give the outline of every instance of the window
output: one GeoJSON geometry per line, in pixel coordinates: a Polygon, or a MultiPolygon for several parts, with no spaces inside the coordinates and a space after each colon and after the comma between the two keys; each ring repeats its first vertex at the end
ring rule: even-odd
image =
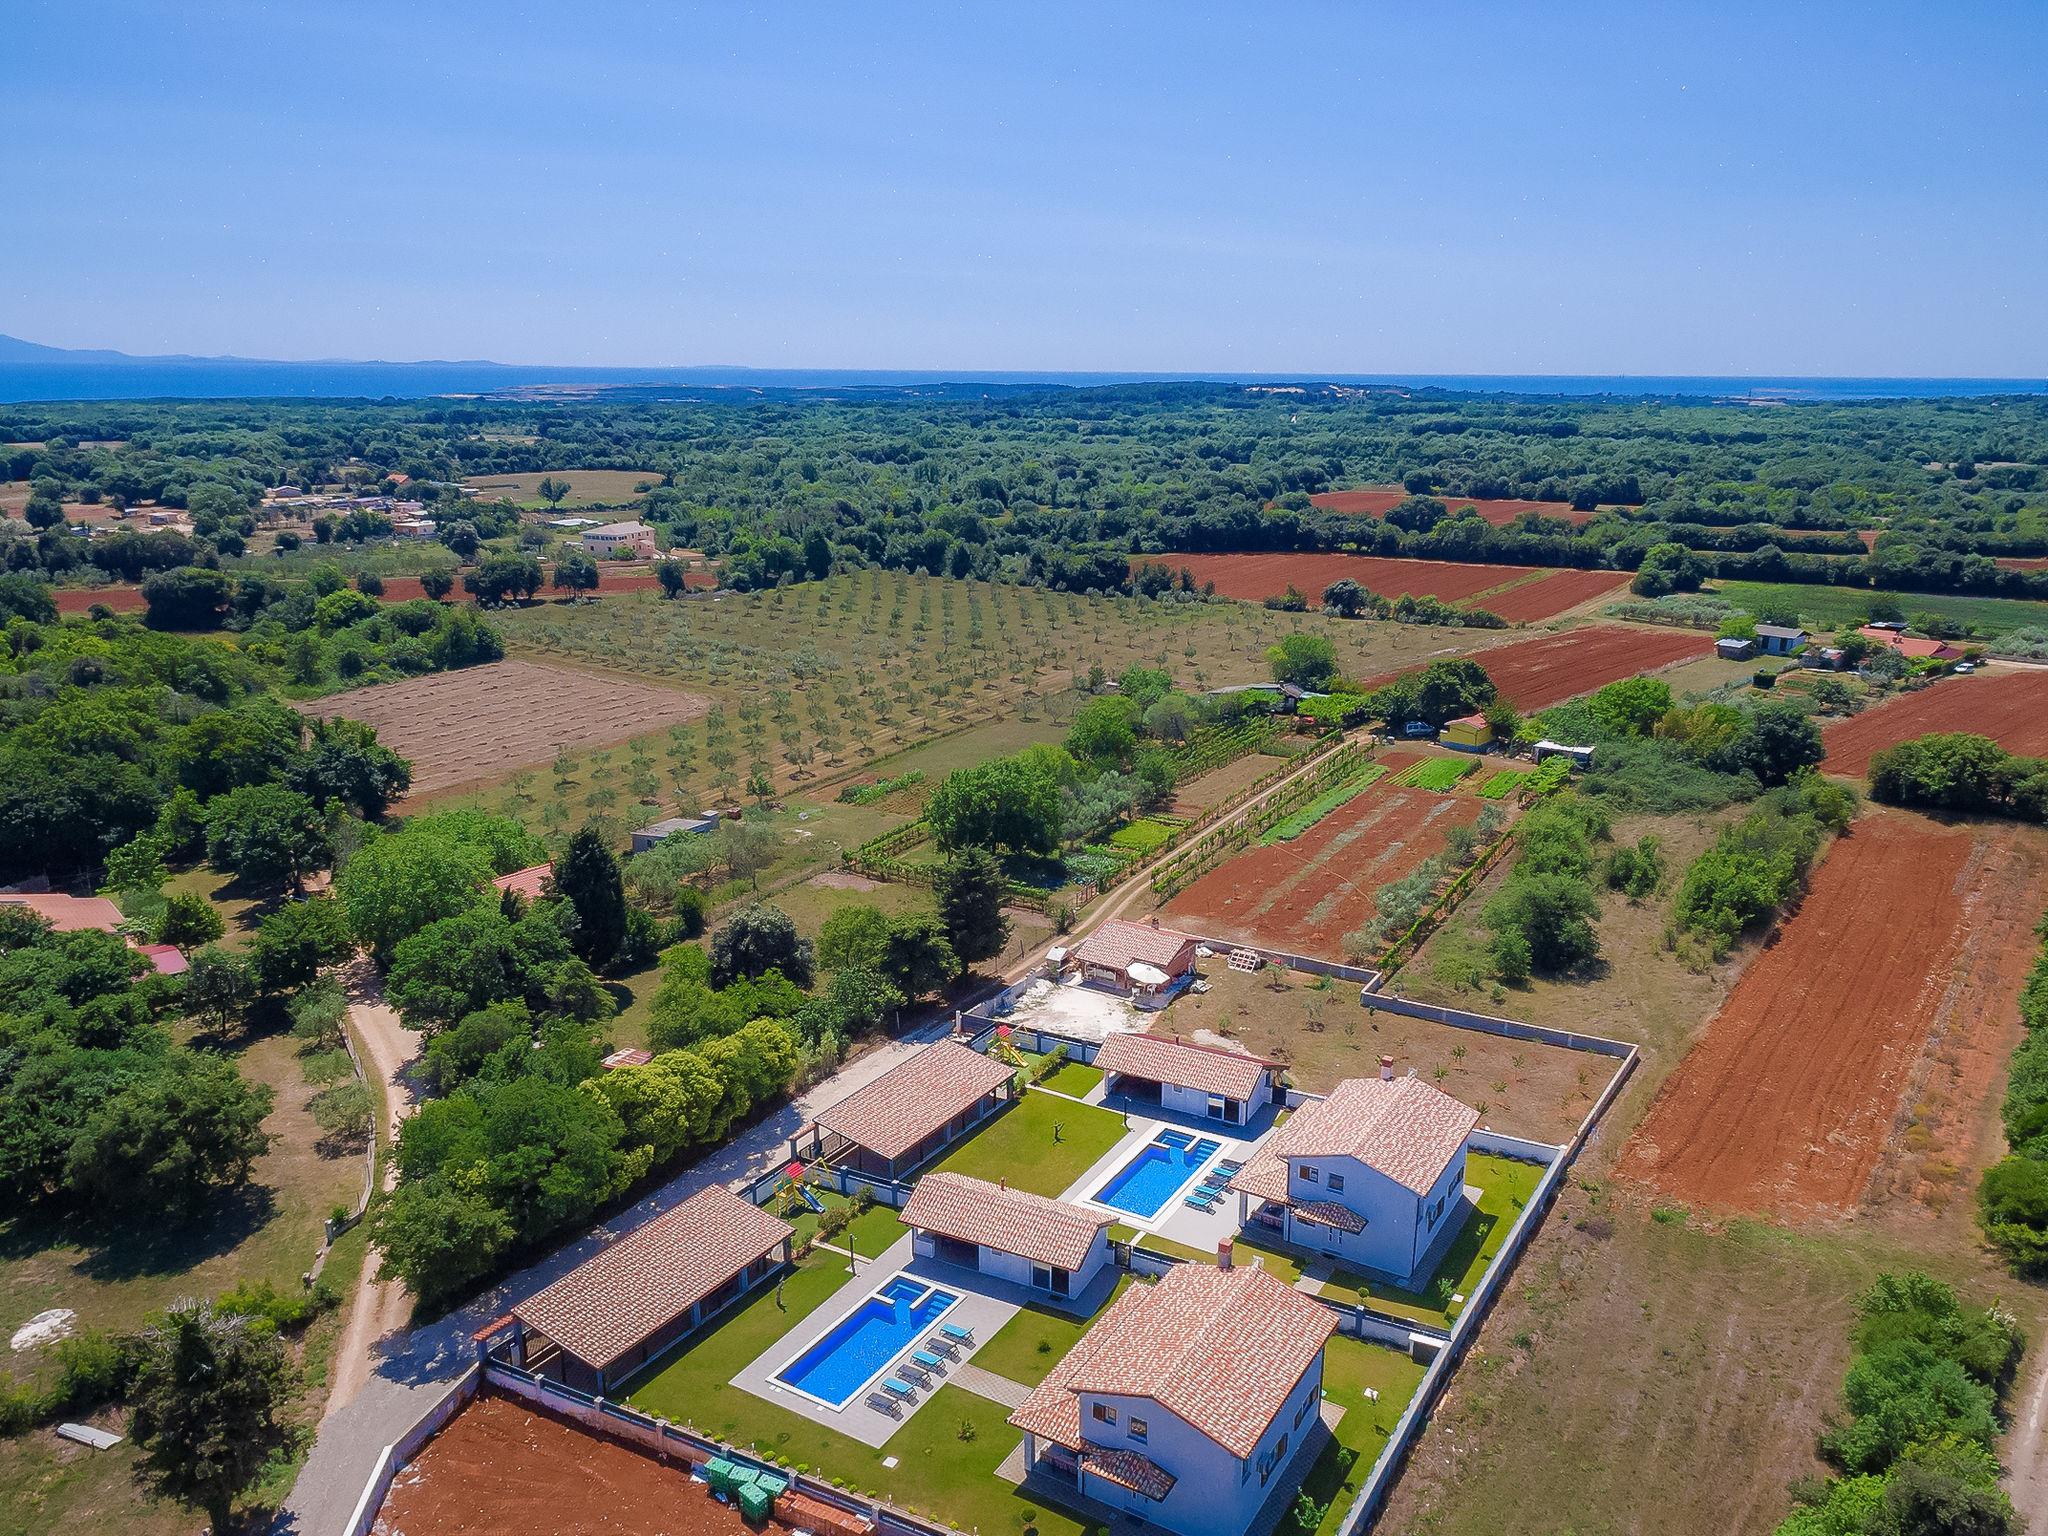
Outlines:
{"type": "Polygon", "coordinates": [[[1445,1197],[1440,1197],[1430,1206],[1429,1217],[1429,1225],[1433,1228],[1441,1217],[1445,1204],[1445,1197]]]}
{"type": "Polygon", "coordinates": [[[1303,1182],[1311,1184],[1320,1183],[1320,1172],[1318,1168],[1309,1164],[1301,1164],[1299,1170],[1299,1176],[1303,1182]]]}
{"type": "Polygon", "coordinates": [[[1262,1486],[1266,1483],[1275,1467],[1284,1463],[1289,1445],[1289,1435],[1283,1434],[1270,1454],[1261,1458],[1260,1469],[1260,1479],[1262,1486]]]}
{"type": "Polygon", "coordinates": [[[1317,1399],[1313,1396],[1305,1396],[1297,1411],[1293,1421],[1295,1426],[1299,1427],[1303,1420],[1315,1406],[1317,1399]]]}
{"type": "Polygon", "coordinates": [[[1114,1425],[1117,1421],[1117,1412],[1114,1407],[1098,1402],[1092,1406],[1092,1416],[1095,1421],[1114,1425]]]}
{"type": "Polygon", "coordinates": [[[1148,1439],[1148,1425],[1146,1420],[1133,1416],[1128,1423],[1128,1434],[1131,1439],[1143,1442],[1148,1439]]]}
{"type": "Polygon", "coordinates": [[[1207,1113],[1210,1118],[1223,1119],[1229,1118],[1229,1112],[1228,1101],[1221,1096],[1209,1095],[1207,1102],[1207,1113]]]}
{"type": "Polygon", "coordinates": [[[1329,1176],[1327,1187],[1332,1193],[1340,1193],[1344,1190],[1345,1180],[1343,1174],[1333,1173],[1329,1176]]]}

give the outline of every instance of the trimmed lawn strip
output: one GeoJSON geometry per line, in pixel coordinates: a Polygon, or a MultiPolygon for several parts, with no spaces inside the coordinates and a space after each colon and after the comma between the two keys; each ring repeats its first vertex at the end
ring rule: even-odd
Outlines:
{"type": "Polygon", "coordinates": [[[1051,1094],[1027,1093],[934,1167],[994,1182],[1005,1179],[1013,1187],[1056,1199],[1126,1134],[1123,1115],[1094,1106],[1085,1106],[1051,1094]]]}
{"type": "Polygon", "coordinates": [[[848,1284],[866,1285],[872,1276],[849,1277],[837,1255],[819,1255],[800,1266],[785,1281],[780,1308],[772,1287],[749,1300],[683,1353],[627,1387],[625,1396],[635,1406],[852,1488],[882,1495],[904,1507],[940,1518],[962,1530],[1020,1534],[1034,1525],[1041,1536],[1077,1536],[1088,1527],[1059,1511],[1028,1502],[994,1473],[1021,1436],[1007,1424],[1007,1409],[953,1386],[944,1387],[881,1448],[871,1448],[731,1385],[730,1378],[814,1313],[839,1297],[848,1284]],[[900,1458],[896,1469],[881,1467],[884,1455],[900,1458]]]}
{"type": "Polygon", "coordinates": [[[1330,1444],[1326,1446],[1302,1484],[1302,1492],[1327,1511],[1313,1533],[1305,1529],[1292,1506],[1277,1527],[1276,1536],[1331,1536],[1342,1523],[1365,1478],[1379,1458],[1392,1431],[1420,1383],[1425,1367],[1394,1350],[1336,1335],[1330,1339],[1325,1356],[1324,1396],[1346,1410],[1330,1444]],[[1363,1390],[1370,1387],[1380,1394],[1377,1403],[1366,1399],[1363,1390]]]}
{"type": "Polygon", "coordinates": [[[1084,1097],[1103,1080],[1103,1072],[1091,1064],[1070,1060],[1036,1086],[1079,1098],[1084,1097]]]}
{"type": "Polygon", "coordinates": [[[1482,1190],[1478,1206],[1443,1258],[1429,1284],[1418,1292],[1386,1286],[1341,1270],[1324,1288],[1324,1294],[1370,1306],[1383,1312],[1445,1328],[1453,1319],[1450,1300],[1454,1293],[1469,1298],[1485,1269],[1497,1253],[1513,1221],[1534,1190],[1544,1171],[1536,1165],[1476,1152],[1468,1154],[1466,1182],[1482,1190]]]}
{"type": "MultiPolygon", "coordinates": [[[[1026,1305],[973,1355],[972,1363],[995,1374],[1029,1386],[1037,1386],[1102,1314],[1083,1319],[1046,1307],[1026,1305]]],[[[1134,1282],[1128,1273],[1118,1280],[1112,1299],[1134,1282]]]]}
{"type": "Polygon", "coordinates": [[[1275,842],[1297,838],[1312,828],[1321,820],[1370,787],[1390,771],[1384,764],[1369,764],[1354,776],[1278,822],[1261,837],[1260,846],[1267,846],[1275,842]]]}

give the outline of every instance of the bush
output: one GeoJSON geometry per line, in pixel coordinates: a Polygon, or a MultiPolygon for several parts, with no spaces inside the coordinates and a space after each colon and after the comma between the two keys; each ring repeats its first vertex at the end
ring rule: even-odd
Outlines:
{"type": "Polygon", "coordinates": [[[221,1295],[215,1303],[216,1312],[264,1319],[280,1332],[295,1332],[307,1326],[323,1311],[338,1305],[341,1298],[333,1286],[324,1279],[297,1293],[280,1292],[270,1281],[243,1282],[221,1295]]]}
{"type": "Polygon", "coordinates": [[[1604,867],[1604,878],[1609,888],[1621,891],[1633,899],[1639,900],[1655,893],[1663,877],[1665,866],[1660,840],[1655,835],[1645,835],[1632,847],[1619,848],[1609,855],[1604,867]]]}

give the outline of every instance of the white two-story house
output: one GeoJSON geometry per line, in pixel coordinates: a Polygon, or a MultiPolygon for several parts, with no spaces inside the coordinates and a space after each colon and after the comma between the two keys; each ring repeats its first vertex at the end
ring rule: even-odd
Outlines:
{"type": "Polygon", "coordinates": [[[1290,1499],[1323,1442],[1321,1407],[1324,1347],[1337,1325],[1336,1314],[1261,1269],[1184,1263],[1155,1284],[1133,1283],[1008,1419],[1023,1432],[1026,1470],[1185,1536],[1241,1536],[1270,1499],[1290,1499]]]}
{"type": "Polygon", "coordinates": [[[1395,1077],[1391,1058],[1383,1057],[1379,1078],[1346,1080],[1324,1099],[1303,1104],[1230,1182],[1240,1199],[1240,1224],[1260,1223],[1293,1246],[1315,1251],[1403,1287],[1426,1278],[1463,1223],[1467,1139],[1479,1119],[1476,1111],[1413,1075],[1395,1077]]]}

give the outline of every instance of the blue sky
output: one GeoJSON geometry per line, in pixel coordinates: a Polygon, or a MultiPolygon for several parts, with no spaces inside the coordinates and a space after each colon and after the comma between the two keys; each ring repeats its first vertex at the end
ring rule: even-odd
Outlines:
{"type": "Polygon", "coordinates": [[[2048,12],[2041,4],[1188,4],[505,4],[11,4],[0,62],[0,175],[13,215],[0,259],[0,331],[58,345],[286,357],[480,357],[544,363],[1225,371],[2041,376],[2048,366],[2048,12]]]}

